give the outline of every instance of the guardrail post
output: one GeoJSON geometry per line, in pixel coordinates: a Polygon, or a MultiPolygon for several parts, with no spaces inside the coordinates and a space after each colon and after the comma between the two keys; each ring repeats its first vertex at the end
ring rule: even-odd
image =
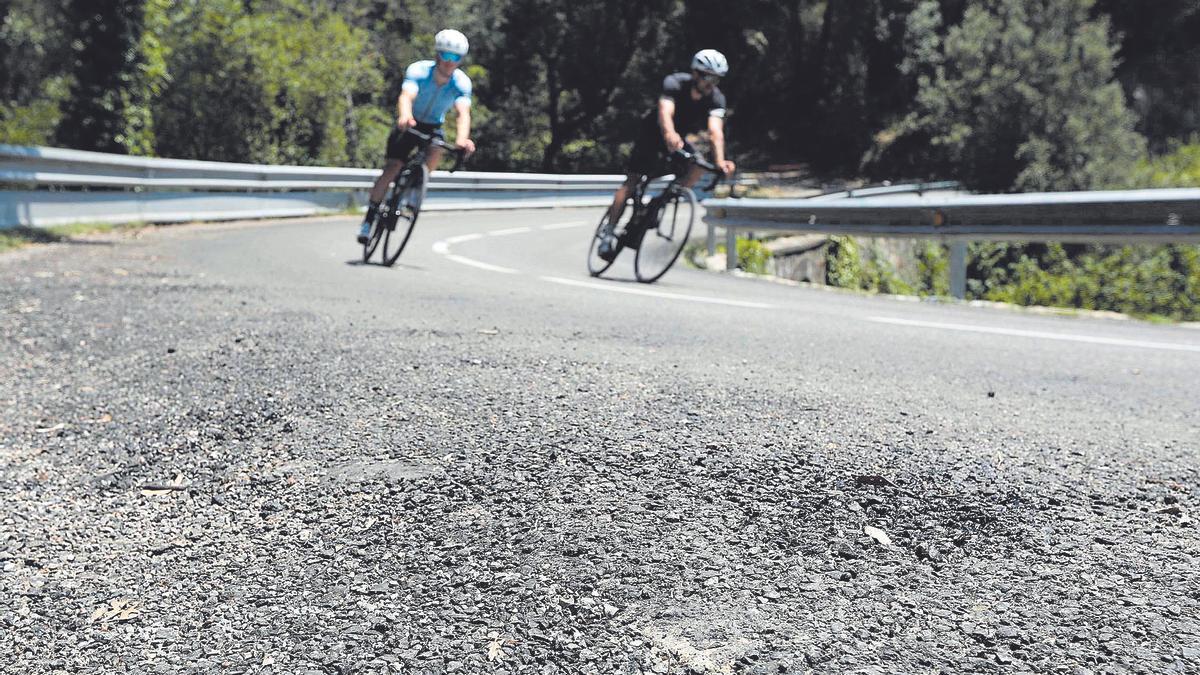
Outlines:
{"type": "Polygon", "coordinates": [[[707,229],[707,255],[711,257],[716,255],[716,226],[711,220],[706,221],[707,229]]]}
{"type": "Polygon", "coordinates": [[[738,258],[736,245],[737,241],[736,231],[734,227],[730,226],[726,226],[726,244],[727,248],[726,255],[726,270],[728,271],[736,269],[738,264],[738,258]]]}
{"type": "Polygon", "coordinates": [[[966,283],[966,271],[967,243],[962,241],[951,241],[950,246],[950,259],[949,263],[950,285],[950,292],[953,297],[959,299],[965,299],[966,283]]]}

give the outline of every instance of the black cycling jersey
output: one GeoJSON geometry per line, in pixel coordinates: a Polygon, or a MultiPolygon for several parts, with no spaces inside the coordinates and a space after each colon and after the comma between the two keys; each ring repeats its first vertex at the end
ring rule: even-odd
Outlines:
{"type": "MultiPolygon", "coordinates": [[[[692,93],[694,75],[682,72],[669,75],[664,79],[660,98],[668,98],[675,102],[675,110],[673,118],[675,129],[681,135],[697,133],[707,128],[708,117],[724,117],[726,102],[724,94],[715,86],[709,94],[694,99],[692,93]]],[[[644,124],[658,129],[658,114],[657,105],[645,119],[644,124]]]]}

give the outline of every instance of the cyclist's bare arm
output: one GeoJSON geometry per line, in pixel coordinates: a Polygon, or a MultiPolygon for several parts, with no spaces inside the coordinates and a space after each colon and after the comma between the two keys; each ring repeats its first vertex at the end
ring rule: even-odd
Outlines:
{"type": "Polygon", "coordinates": [[[397,124],[402,127],[407,126],[412,126],[416,123],[412,113],[413,105],[417,95],[416,92],[411,92],[406,90],[401,92],[397,104],[397,124]]]}
{"type": "Polygon", "coordinates": [[[461,100],[453,105],[456,113],[456,146],[464,150],[469,154],[475,152],[475,145],[470,136],[471,125],[470,104],[461,100]]]}
{"type": "Polygon", "coordinates": [[[735,169],[734,163],[727,160],[725,156],[725,140],[723,126],[723,118],[715,116],[709,116],[708,121],[708,129],[713,151],[714,159],[714,163],[719,167],[727,174],[732,173],[735,169]]]}
{"type": "Polygon", "coordinates": [[[669,152],[674,152],[684,147],[684,142],[681,136],[676,131],[673,118],[675,111],[675,103],[673,99],[664,96],[659,99],[658,106],[658,120],[665,144],[669,152]]]}

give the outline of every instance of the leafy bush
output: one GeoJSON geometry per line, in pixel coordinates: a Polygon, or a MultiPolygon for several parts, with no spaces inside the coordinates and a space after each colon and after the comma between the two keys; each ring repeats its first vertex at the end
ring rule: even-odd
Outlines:
{"type": "MultiPolygon", "coordinates": [[[[753,239],[738,237],[736,246],[738,257],[738,269],[755,274],[768,274],[770,270],[771,251],[760,241],[753,239]]],[[[724,244],[718,244],[717,249],[718,255],[723,255],[728,250],[724,244]]]]}
{"type": "Polygon", "coordinates": [[[10,106],[0,103],[0,143],[19,145],[48,145],[62,116],[58,100],[44,99],[22,106],[10,106]]]}
{"type": "Polygon", "coordinates": [[[1136,186],[1165,188],[1172,187],[1200,187],[1200,136],[1195,136],[1189,144],[1179,146],[1171,153],[1141,162],[1135,180],[1136,186]]]}
{"type": "Polygon", "coordinates": [[[858,289],[863,288],[863,264],[857,241],[852,237],[835,236],[830,238],[830,243],[826,256],[826,284],[839,287],[858,289]]]}
{"type": "Polygon", "coordinates": [[[983,244],[973,247],[969,293],[971,297],[1027,305],[1039,305],[1113,311],[1139,316],[1159,316],[1177,320],[1200,320],[1200,245],[1134,246],[1091,246],[983,244]]]}
{"type": "Polygon", "coordinates": [[[950,295],[949,282],[949,257],[947,247],[941,243],[924,241],[919,244],[916,252],[918,275],[918,285],[921,295],[946,296],[950,295]]]}
{"type": "Polygon", "coordinates": [[[944,261],[939,269],[935,254],[926,251],[922,245],[915,254],[915,273],[904,274],[894,264],[878,240],[841,236],[830,237],[830,244],[826,252],[826,275],[827,283],[834,286],[892,294],[925,294],[927,288],[933,287],[924,280],[931,269],[935,272],[946,267],[944,261]]]}
{"type": "Polygon", "coordinates": [[[769,272],[771,253],[761,241],[744,238],[737,238],[737,248],[739,267],[745,271],[757,274],[765,274],[769,272]]]}

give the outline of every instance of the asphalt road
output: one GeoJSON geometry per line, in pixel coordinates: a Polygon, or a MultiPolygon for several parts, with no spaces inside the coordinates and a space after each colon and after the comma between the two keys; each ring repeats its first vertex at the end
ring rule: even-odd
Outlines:
{"type": "Polygon", "coordinates": [[[0,256],[0,666],[2,672],[511,672],[1197,672],[1200,668],[1200,540],[1192,515],[1200,496],[1200,331],[1128,321],[1060,317],[797,288],[679,268],[651,287],[630,282],[632,270],[618,263],[613,279],[591,280],[584,269],[591,210],[425,214],[398,267],[361,266],[349,218],[177,227],[28,249],[0,256]]]}

